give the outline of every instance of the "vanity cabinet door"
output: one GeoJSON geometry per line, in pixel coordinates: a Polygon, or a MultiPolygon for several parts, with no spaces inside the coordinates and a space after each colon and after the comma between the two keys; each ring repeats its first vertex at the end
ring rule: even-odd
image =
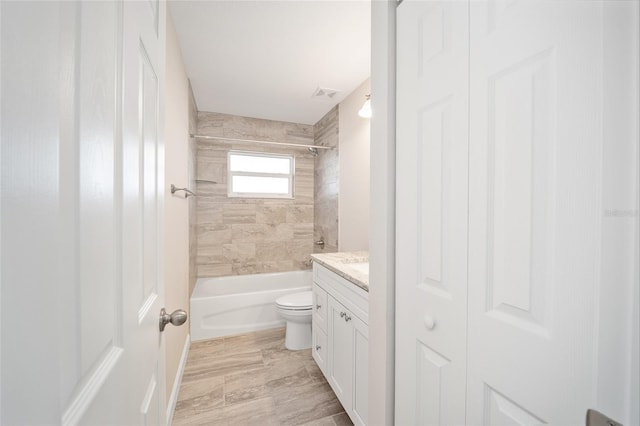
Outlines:
{"type": "Polygon", "coordinates": [[[324,375],[326,376],[328,372],[327,369],[327,354],[328,350],[327,345],[327,336],[325,332],[318,327],[317,327],[314,322],[312,330],[312,356],[313,358],[324,375]]]}
{"type": "Polygon", "coordinates": [[[327,298],[327,292],[315,283],[314,282],[312,287],[313,295],[313,305],[312,309],[313,317],[313,325],[320,328],[326,333],[327,329],[327,313],[328,309],[327,298]]]}
{"type": "Polygon", "coordinates": [[[328,365],[329,369],[328,380],[334,391],[345,409],[349,412],[352,404],[353,366],[353,321],[355,316],[342,305],[329,295],[328,301],[329,303],[328,333],[329,337],[329,352],[328,365]]]}
{"type": "Polygon", "coordinates": [[[357,317],[353,317],[353,343],[354,347],[353,352],[353,402],[350,415],[355,425],[367,425],[368,401],[368,326],[357,317]]]}

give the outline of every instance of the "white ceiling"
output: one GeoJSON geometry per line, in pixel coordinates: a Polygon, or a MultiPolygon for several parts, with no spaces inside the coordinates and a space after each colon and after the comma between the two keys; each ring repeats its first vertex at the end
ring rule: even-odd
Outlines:
{"type": "Polygon", "coordinates": [[[370,4],[369,0],[351,1],[206,1],[172,0],[169,7],[178,37],[187,74],[190,79],[199,110],[232,114],[274,120],[313,124],[370,76],[370,4]],[[311,96],[318,87],[340,90],[332,99],[318,99],[311,96]]]}

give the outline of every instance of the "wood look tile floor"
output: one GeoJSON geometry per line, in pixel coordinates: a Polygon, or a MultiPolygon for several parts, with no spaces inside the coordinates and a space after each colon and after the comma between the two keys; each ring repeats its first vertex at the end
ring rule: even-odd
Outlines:
{"type": "Polygon", "coordinates": [[[241,335],[192,343],[179,393],[173,420],[173,426],[192,425],[311,425],[333,426],[352,425],[351,421],[311,356],[311,350],[289,351],[284,346],[285,328],[280,328],[241,335]]]}

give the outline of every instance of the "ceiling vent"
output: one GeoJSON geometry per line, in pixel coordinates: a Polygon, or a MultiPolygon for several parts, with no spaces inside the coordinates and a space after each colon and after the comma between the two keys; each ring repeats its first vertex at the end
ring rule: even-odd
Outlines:
{"type": "Polygon", "coordinates": [[[332,100],[340,91],[338,90],[318,87],[314,92],[312,95],[313,100],[314,99],[325,100],[332,100]]]}

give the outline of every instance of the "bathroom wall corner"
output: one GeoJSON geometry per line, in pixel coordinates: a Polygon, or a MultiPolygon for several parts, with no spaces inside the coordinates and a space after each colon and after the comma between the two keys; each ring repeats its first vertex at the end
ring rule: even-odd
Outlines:
{"type": "Polygon", "coordinates": [[[314,253],[323,253],[338,252],[338,229],[339,225],[338,210],[339,175],[339,106],[337,105],[314,125],[314,144],[334,148],[330,150],[319,150],[318,155],[315,160],[314,183],[314,222],[313,231],[314,241],[324,240],[324,245],[314,244],[314,253]]]}
{"type": "MultiPolygon", "coordinates": [[[[181,187],[188,185],[189,179],[189,86],[176,33],[171,19],[171,15],[167,13],[165,70],[166,70],[164,123],[165,143],[164,147],[166,160],[164,166],[165,187],[164,218],[164,273],[164,301],[166,308],[170,311],[181,308],[188,309],[189,305],[189,209],[188,202],[182,197],[172,196],[169,189],[170,183],[181,187]]],[[[164,332],[165,348],[165,390],[165,401],[169,400],[176,378],[176,373],[179,369],[181,355],[189,329],[188,323],[181,327],[170,327],[164,332]]]]}

